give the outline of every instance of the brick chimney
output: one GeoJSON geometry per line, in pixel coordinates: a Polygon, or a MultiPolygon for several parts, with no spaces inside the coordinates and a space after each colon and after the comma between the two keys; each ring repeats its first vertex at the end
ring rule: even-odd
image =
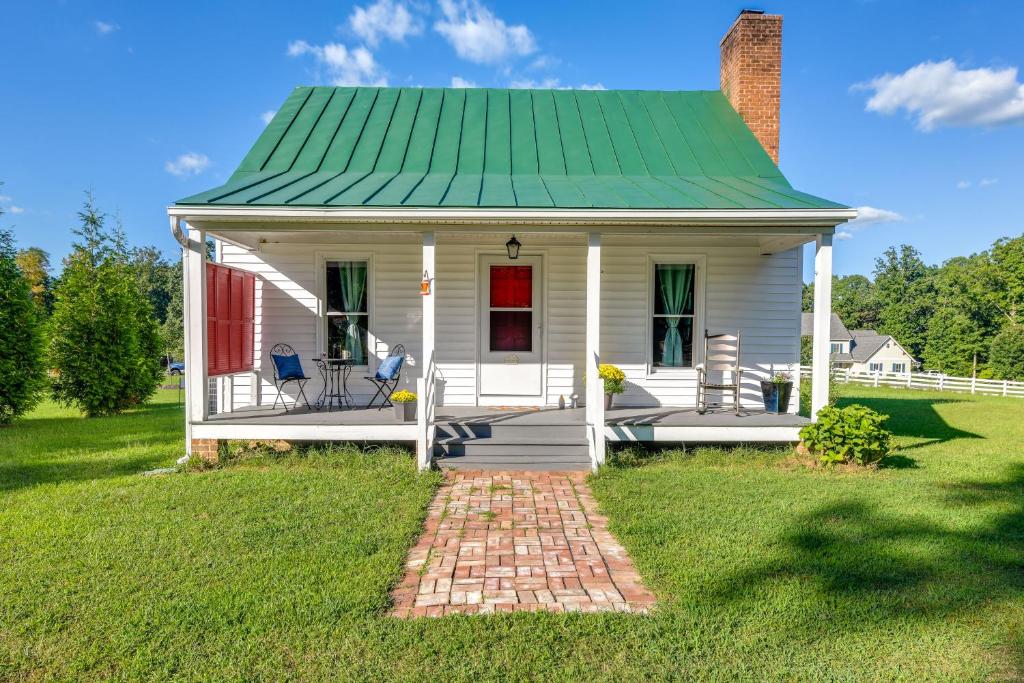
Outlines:
{"type": "Polygon", "coordinates": [[[720,46],[721,59],[720,74],[721,90],[774,161],[778,164],[780,107],[782,15],[769,15],[757,10],[742,10],[722,40],[720,46]]]}

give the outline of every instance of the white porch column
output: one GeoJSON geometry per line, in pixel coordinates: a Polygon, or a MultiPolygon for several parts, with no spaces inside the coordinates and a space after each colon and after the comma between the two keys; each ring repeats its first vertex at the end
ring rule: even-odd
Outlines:
{"type": "Polygon", "coordinates": [[[429,282],[429,292],[422,295],[422,326],[421,375],[417,382],[418,397],[417,406],[417,461],[420,471],[429,468],[432,458],[434,425],[433,420],[434,415],[435,319],[436,284],[435,273],[435,232],[424,232],[422,236],[422,262],[423,278],[429,282]]]}
{"type": "Polygon", "coordinates": [[[598,466],[605,463],[604,406],[603,383],[598,374],[600,359],[600,321],[601,285],[601,234],[597,232],[588,233],[586,296],[586,334],[585,385],[587,434],[592,466],[596,470],[598,466]]]}
{"type": "Polygon", "coordinates": [[[819,234],[816,241],[812,351],[812,396],[811,405],[812,419],[816,419],[818,411],[827,405],[829,396],[830,361],[830,329],[831,307],[832,265],[832,234],[819,234]]]}
{"type": "Polygon", "coordinates": [[[191,453],[191,423],[205,421],[208,416],[207,350],[206,299],[206,260],[205,231],[189,228],[187,233],[189,237],[189,248],[184,251],[183,275],[184,281],[184,338],[186,393],[185,399],[187,452],[191,453]]]}

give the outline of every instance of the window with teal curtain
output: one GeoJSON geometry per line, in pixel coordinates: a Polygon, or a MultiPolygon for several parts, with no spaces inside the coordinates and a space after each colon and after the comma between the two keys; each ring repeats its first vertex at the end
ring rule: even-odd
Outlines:
{"type": "Polygon", "coordinates": [[[654,299],[652,333],[652,358],[654,367],[692,367],[695,311],[695,264],[656,264],[654,272],[654,299]]]}
{"type": "Polygon", "coordinates": [[[327,356],[331,359],[349,359],[358,365],[367,365],[368,310],[367,305],[367,277],[368,269],[366,261],[329,261],[326,268],[326,294],[327,356]]]}

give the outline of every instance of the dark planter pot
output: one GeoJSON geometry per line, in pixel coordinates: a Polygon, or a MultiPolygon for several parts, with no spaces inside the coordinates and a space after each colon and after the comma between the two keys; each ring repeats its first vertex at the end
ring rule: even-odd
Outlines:
{"type": "Polygon", "coordinates": [[[763,380],[760,381],[765,412],[774,414],[785,413],[788,408],[792,391],[793,382],[777,383],[763,380]]]}
{"type": "Polygon", "coordinates": [[[611,409],[613,405],[613,400],[614,394],[610,393],[607,393],[604,395],[605,399],[605,407],[604,405],[606,411],[611,409]]]}

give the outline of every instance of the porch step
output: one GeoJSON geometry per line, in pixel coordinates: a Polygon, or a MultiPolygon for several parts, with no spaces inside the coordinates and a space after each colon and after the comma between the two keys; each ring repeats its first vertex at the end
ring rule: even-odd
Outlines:
{"type": "Polygon", "coordinates": [[[566,425],[548,424],[497,424],[489,422],[438,422],[435,439],[434,456],[439,466],[468,470],[476,469],[554,471],[590,469],[590,461],[584,425],[575,424],[566,425]]]}

